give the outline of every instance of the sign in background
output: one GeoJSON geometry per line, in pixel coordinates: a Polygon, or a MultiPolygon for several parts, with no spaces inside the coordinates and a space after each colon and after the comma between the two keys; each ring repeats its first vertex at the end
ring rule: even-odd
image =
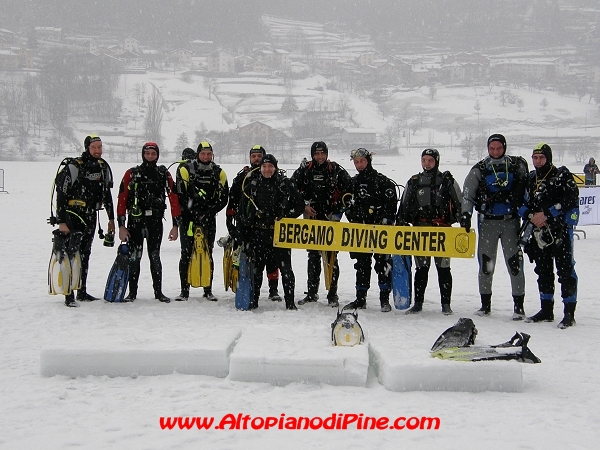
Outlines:
{"type": "Polygon", "coordinates": [[[463,228],[449,227],[418,227],[354,224],[343,222],[336,222],[302,219],[282,219],[275,222],[274,237],[274,246],[288,248],[299,248],[317,250],[359,252],[442,257],[453,257],[470,258],[474,256],[475,250],[475,233],[472,229],[468,234],[463,228]]]}
{"type": "Polygon", "coordinates": [[[600,196],[600,187],[595,186],[589,187],[579,187],[579,204],[580,214],[578,226],[600,224],[600,210],[599,206],[600,196]]]}

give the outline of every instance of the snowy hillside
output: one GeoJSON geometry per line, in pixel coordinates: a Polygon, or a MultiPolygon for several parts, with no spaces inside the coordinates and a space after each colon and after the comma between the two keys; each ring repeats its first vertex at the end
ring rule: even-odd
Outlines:
{"type": "MultiPolygon", "coordinates": [[[[432,99],[430,88],[408,89],[387,88],[376,103],[362,92],[344,92],[326,89],[328,79],[320,75],[315,75],[295,81],[289,92],[297,102],[299,109],[335,110],[343,100],[353,111],[335,120],[335,127],[362,127],[376,130],[381,144],[388,126],[395,124],[400,126],[402,136],[393,143],[399,148],[400,155],[406,157],[425,147],[437,147],[442,153],[442,158],[450,162],[464,161],[459,150],[469,135],[479,139],[474,146],[484,148],[485,137],[494,132],[503,132],[507,137],[510,151],[529,157],[529,149],[540,141],[550,142],[558,156],[565,151],[564,163],[575,163],[576,152],[580,161],[585,161],[598,150],[597,139],[600,135],[600,114],[596,103],[587,98],[563,97],[552,91],[521,89],[504,86],[438,87],[432,99]],[[512,100],[501,103],[506,91],[510,91],[512,100]],[[401,120],[399,111],[408,109],[408,115],[401,120]],[[454,157],[446,158],[447,151],[454,157]]],[[[180,153],[175,143],[181,133],[186,133],[190,146],[196,147],[196,130],[228,131],[258,120],[278,130],[289,132],[293,118],[281,114],[281,106],[288,93],[281,78],[248,74],[239,77],[215,79],[216,93],[209,95],[203,76],[152,72],[142,75],[122,75],[117,96],[124,98],[120,125],[91,123],[81,119],[71,121],[75,136],[81,140],[92,131],[103,137],[105,152],[119,160],[123,146],[138,149],[145,142],[144,125],[147,99],[156,86],[164,101],[162,132],[163,138],[162,152],[180,153]]],[[[216,161],[229,151],[215,144],[216,161]]],[[[139,153],[133,150],[126,159],[136,161],[139,153]]],[[[43,135],[38,141],[40,150],[47,144],[43,135]]],[[[80,149],[70,147],[66,153],[78,153],[80,149]]],[[[298,162],[305,156],[298,154],[298,162]]],[[[40,153],[39,159],[48,159],[40,153]]]]}

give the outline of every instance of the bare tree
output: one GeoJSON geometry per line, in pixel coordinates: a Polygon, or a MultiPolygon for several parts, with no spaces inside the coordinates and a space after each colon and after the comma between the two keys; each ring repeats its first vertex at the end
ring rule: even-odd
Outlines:
{"type": "Polygon", "coordinates": [[[412,132],[413,135],[415,135],[417,131],[421,128],[420,125],[420,121],[416,119],[410,122],[409,127],[412,132]]]}
{"type": "Polygon", "coordinates": [[[213,94],[217,95],[216,94],[218,87],[218,86],[214,77],[210,76],[211,77],[204,77],[203,86],[207,89],[209,96],[209,100],[211,100],[213,94]]]}
{"type": "Polygon", "coordinates": [[[28,134],[26,130],[22,128],[20,129],[19,129],[16,137],[16,141],[20,155],[23,155],[27,147],[28,141],[28,134]]]}
{"type": "Polygon", "coordinates": [[[382,140],[387,148],[388,152],[391,152],[392,149],[399,140],[399,128],[398,124],[389,124],[385,129],[382,135],[382,140]]]}
{"type": "Polygon", "coordinates": [[[349,96],[346,94],[339,96],[336,104],[336,108],[339,114],[342,118],[345,118],[353,109],[350,102],[349,96]]]}
{"type": "Polygon", "coordinates": [[[581,100],[584,96],[588,94],[588,91],[587,87],[584,82],[579,82],[576,87],[576,92],[578,99],[578,101],[582,101],[581,100]]]}
{"type": "Polygon", "coordinates": [[[55,156],[60,155],[60,154],[62,150],[62,140],[60,136],[56,133],[54,133],[53,136],[47,139],[47,144],[46,148],[49,150],[47,151],[51,156],[55,156]]]}
{"type": "Polygon", "coordinates": [[[134,87],[134,91],[136,98],[136,102],[138,109],[139,110],[144,103],[145,99],[146,89],[146,83],[136,83],[134,87]]]}
{"type": "Polygon", "coordinates": [[[476,147],[475,142],[475,138],[472,133],[468,133],[470,134],[466,134],[461,143],[462,152],[462,156],[466,159],[466,163],[469,164],[471,159],[475,157],[476,147]]]}
{"type": "Polygon", "coordinates": [[[474,108],[476,110],[478,122],[477,123],[479,129],[480,119],[480,115],[481,105],[479,99],[477,99],[475,103],[474,108]]]}
{"type": "Polygon", "coordinates": [[[540,107],[541,106],[543,110],[547,110],[546,109],[549,103],[547,99],[545,98],[543,98],[540,103],[540,107]]]}
{"type": "Polygon", "coordinates": [[[412,109],[410,103],[402,103],[395,111],[395,118],[398,123],[402,124],[402,128],[409,129],[409,121],[411,117],[412,113],[412,109]]]}
{"type": "MultiPolygon", "coordinates": [[[[584,143],[579,143],[575,144],[569,144],[567,147],[567,151],[573,155],[577,163],[584,163],[588,154],[589,154],[589,150],[586,146],[582,145],[584,143]]],[[[553,152],[555,151],[553,146],[553,152]]]]}
{"type": "Polygon", "coordinates": [[[511,91],[506,89],[504,89],[500,91],[499,95],[499,99],[502,104],[502,106],[505,106],[506,103],[512,95],[511,91]]]}
{"type": "Polygon", "coordinates": [[[597,83],[590,94],[589,98],[588,103],[591,103],[592,99],[596,102],[595,103],[600,105],[600,83],[597,83]]]}
{"type": "Polygon", "coordinates": [[[519,110],[520,111],[521,111],[524,105],[524,101],[521,97],[517,97],[516,103],[519,110]]]}
{"type": "Polygon", "coordinates": [[[424,124],[425,119],[429,116],[429,112],[425,109],[421,107],[419,107],[415,109],[415,114],[416,116],[419,121],[420,128],[422,128],[424,124]]]}
{"type": "Polygon", "coordinates": [[[385,120],[387,116],[391,115],[393,111],[393,109],[390,103],[386,102],[378,104],[378,107],[382,115],[382,120],[385,120]]]}
{"type": "Polygon", "coordinates": [[[433,84],[429,86],[429,91],[428,93],[431,100],[434,100],[434,98],[437,92],[437,87],[433,84]]]}
{"type": "Polygon", "coordinates": [[[145,133],[148,139],[155,142],[160,146],[162,140],[161,131],[163,116],[163,109],[164,103],[161,95],[155,87],[148,101],[148,106],[145,121],[145,133]]]}

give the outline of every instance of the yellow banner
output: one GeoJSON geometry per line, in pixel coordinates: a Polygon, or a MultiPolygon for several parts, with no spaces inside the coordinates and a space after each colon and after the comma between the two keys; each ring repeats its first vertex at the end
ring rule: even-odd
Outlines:
{"type": "Polygon", "coordinates": [[[420,227],[354,224],[350,223],[300,219],[286,219],[276,220],[274,232],[274,246],[286,248],[299,248],[315,250],[325,250],[425,256],[471,258],[475,253],[475,233],[473,229],[467,234],[463,228],[453,227],[420,227]]]}

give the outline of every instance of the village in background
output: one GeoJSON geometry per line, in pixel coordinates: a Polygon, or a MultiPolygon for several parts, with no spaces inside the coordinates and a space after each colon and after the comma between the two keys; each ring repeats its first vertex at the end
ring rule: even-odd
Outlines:
{"type": "Polygon", "coordinates": [[[597,152],[600,120],[600,33],[597,28],[600,9],[561,7],[562,29],[576,44],[539,46],[523,31],[523,45],[471,52],[405,42],[384,42],[334,23],[314,23],[267,15],[260,16],[263,40],[224,46],[209,40],[191,40],[182,48],[164,48],[130,37],[70,34],[61,28],[39,26],[24,34],[0,27],[0,160],[44,160],[80,153],[84,136],[95,132],[103,137],[105,156],[114,161],[138,161],[143,142],[158,141],[163,161],[176,160],[185,146],[195,148],[202,139],[212,142],[219,163],[245,162],[248,148],[259,143],[286,162],[298,162],[314,140],[326,140],[334,154],[361,146],[390,157],[410,153],[411,148],[438,147],[447,160],[471,163],[483,155],[485,139],[492,131],[509,135],[509,146],[528,152],[539,140],[550,141],[559,159],[582,163],[597,152]]]}

